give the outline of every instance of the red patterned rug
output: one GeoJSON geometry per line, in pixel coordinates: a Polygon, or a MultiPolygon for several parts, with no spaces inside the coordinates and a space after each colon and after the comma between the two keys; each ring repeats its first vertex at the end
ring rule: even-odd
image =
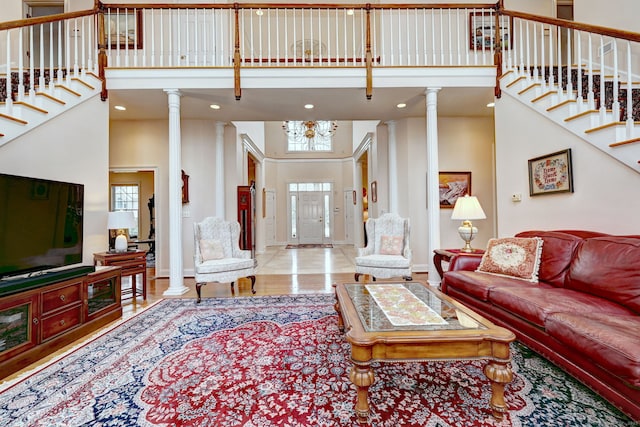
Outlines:
{"type": "MultiPolygon", "coordinates": [[[[0,425],[23,426],[245,426],[250,427],[355,426],[354,405],[357,393],[349,378],[349,345],[338,330],[332,295],[204,299],[200,305],[191,299],[164,300],[29,376],[5,387],[0,394],[0,425]]],[[[375,364],[376,380],[369,392],[372,409],[369,425],[378,427],[421,426],[578,426],[630,426],[634,424],[556,368],[521,345],[514,344],[513,349],[515,379],[505,389],[509,411],[500,424],[491,417],[488,402],[491,391],[479,361],[375,364]]]]}

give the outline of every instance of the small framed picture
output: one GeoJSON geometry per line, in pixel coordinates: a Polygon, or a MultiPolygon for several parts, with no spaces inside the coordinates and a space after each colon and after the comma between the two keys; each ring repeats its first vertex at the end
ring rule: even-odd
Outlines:
{"type": "Polygon", "coordinates": [[[572,164],[571,159],[571,149],[564,150],[542,156],[528,160],[528,165],[530,196],[534,196],[553,193],[573,192],[572,164]]]}
{"type": "Polygon", "coordinates": [[[124,49],[128,46],[129,49],[142,49],[142,10],[124,9],[120,9],[117,12],[112,9],[111,14],[105,14],[105,30],[107,41],[112,49],[116,49],[119,45],[119,49],[124,49]]]}
{"type": "MultiPolygon", "coordinates": [[[[483,12],[471,12],[469,18],[469,44],[471,50],[492,50],[496,41],[496,15],[483,12]]],[[[512,34],[513,18],[506,16],[500,16],[500,26],[501,48],[508,49],[512,49],[512,34]]]]}
{"type": "Polygon", "coordinates": [[[466,195],[471,195],[471,172],[439,172],[439,190],[440,208],[454,208],[455,203],[459,197],[466,195]]]}

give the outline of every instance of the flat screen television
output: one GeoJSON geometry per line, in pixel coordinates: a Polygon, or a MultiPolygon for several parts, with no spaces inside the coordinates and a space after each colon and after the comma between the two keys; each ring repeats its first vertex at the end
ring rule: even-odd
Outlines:
{"type": "Polygon", "coordinates": [[[83,238],[83,215],[84,185],[78,184],[4,174],[0,174],[0,277],[7,278],[13,276],[45,271],[82,262],[83,238]]]}

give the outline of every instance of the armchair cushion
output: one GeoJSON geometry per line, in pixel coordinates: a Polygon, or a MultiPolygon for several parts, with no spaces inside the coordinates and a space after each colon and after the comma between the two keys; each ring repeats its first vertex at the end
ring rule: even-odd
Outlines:
{"type": "Polygon", "coordinates": [[[387,255],[401,255],[403,251],[403,236],[396,236],[382,235],[381,240],[380,254],[387,255]]]}
{"type": "Polygon", "coordinates": [[[220,240],[214,239],[203,239],[199,242],[202,259],[203,262],[210,260],[216,260],[224,258],[224,250],[222,244],[220,240]]]}

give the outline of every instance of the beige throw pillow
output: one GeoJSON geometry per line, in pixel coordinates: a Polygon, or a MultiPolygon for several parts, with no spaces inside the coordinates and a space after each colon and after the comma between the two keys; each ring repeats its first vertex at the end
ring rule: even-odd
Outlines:
{"type": "Polygon", "coordinates": [[[403,236],[394,236],[382,235],[380,243],[380,254],[389,255],[401,255],[403,248],[403,236]]]}
{"type": "Polygon", "coordinates": [[[489,241],[488,246],[479,266],[476,271],[510,277],[537,283],[543,242],[542,238],[534,237],[532,238],[513,238],[491,239],[489,241]]]}
{"type": "Polygon", "coordinates": [[[211,260],[220,259],[224,258],[224,252],[222,244],[219,240],[209,239],[201,239],[200,242],[200,250],[203,261],[211,260]]]}

